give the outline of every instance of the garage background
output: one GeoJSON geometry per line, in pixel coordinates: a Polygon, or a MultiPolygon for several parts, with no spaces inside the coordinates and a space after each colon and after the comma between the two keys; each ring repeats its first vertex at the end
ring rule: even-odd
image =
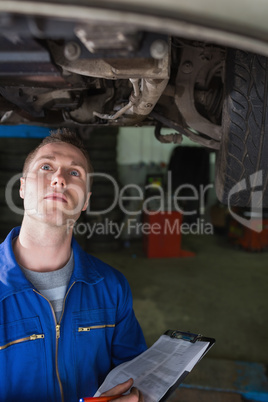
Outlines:
{"type": "MultiPolygon", "coordinates": [[[[193,256],[169,258],[148,258],[143,235],[126,229],[130,218],[142,223],[142,214],[135,214],[141,207],[139,199],[126,203],[126,209],[132,213],[124,215],[117,204],[107,215],[100,211],[109,206],[114,198],[114,187],[101,177],[95,179],[90,209],[96,212],[94,216],[83,214],[79,222],[92,224],[102,223],[107,219],[119,224],[124,223],[124,230],[117,240],[110,234],[95,234],[87,240],[87,233],[78,234],[77,239],[84,248],[121,271],[128,279],[132,290],[136,315],[142,327],[149,347],[167,329],[187,330],[216,338],[216,343],[209,353],[195,368],[170,400],[184,402],[215,402],[268,401],[267,365],[268,361],[267,324],[268,310],[267,296],[268,290],[267,248],[253,249],[230,237],[230,221],[226,208],[217,203],[213,185],[215,154],[210,152],[206,157],[210,186],[204,207],[198,213],[199,222],[212,224],[213,231],[205,234],[201,229],[194,233],[182,235],[176,240],[180,249],[190,251],[193,256]]],[[[109,173],[118,184],[120,189],[129,184],[135,184],[144,189],[150,177],[161,177],[165,183],[169,164],[176,145],[158,143],[154,137],[153,128],[135,128],[111,129],[82,129],[80,134],[86,143],[96,172],[109,173]]],[[[0,236],[2,240],[11,228],[20,224],[22,217],[22,203],[18,195],[19,177],[25,156],[50,130],[44,128],[25,126],[10,127],[0,126],[0,236]],[[10,194],[19,214],[11,212],[6,199],[6,190],[10,194]]],[[[188,147],[194,144],[184,141],[182,145],[188,147]]],[[[188,174],[190,164],[183,166],[188,174]]],[[[135,196],[130,188],[128,195],[135,196]]],[[[193,175],[197,174],[195,166],[193,175]]]]}

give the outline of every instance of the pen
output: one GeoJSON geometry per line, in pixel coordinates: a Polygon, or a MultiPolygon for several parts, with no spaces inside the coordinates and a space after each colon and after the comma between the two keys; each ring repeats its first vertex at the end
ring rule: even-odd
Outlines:
{"type": "Polygon", "coordinates": [[[123,396],[120,394],[117,395],[109,396],[90,397],[81,398],[80,397],[79,402],[107,402],[114,399],[121,397],[123,396]]]}

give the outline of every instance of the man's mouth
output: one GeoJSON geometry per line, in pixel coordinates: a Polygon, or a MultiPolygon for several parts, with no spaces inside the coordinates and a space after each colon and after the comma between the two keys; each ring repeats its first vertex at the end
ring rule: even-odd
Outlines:
{"type": "Polygon", "coordinates": [[[55,193],[48,194],[48,195],[43,198],[47,200],[57,201],[65,203],[67,203],[67,199],[65,195],[64,194],[55,192],[55,193]]]}

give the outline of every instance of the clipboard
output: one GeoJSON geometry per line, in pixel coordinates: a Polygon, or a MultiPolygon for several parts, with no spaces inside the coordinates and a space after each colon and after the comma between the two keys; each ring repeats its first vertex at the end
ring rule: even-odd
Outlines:
{"type": "Polygon", "coordinates": [[[216,342],[214,338],[212,338],[206,337],[200,334],[195,334],[187,331],[185,332],[178,330],[168,330],[163,334],[172,338],[179,339],[180,339],[191,342],[192,343],[199,341],[209,342],[208,348],[207,348],[205,352],[202,356],[201,358],[203,357],[214,344],[216,342]]]}
{"type": "Polygon", "coordinates": [[[133,359],[125,362],[111,370],[102,384],[93,397],[98,397],[103,393],[122,382],[130,378],[133,378],[135,386],[143,393],[145,402],[162,402],[167,400],[167,399],[183,381],[188,374],[213,345],[216,339],[205,337],[201,335],[177,330],[169,330],[162,334],[159,338],[152,346],[133,359]]]}
{"type": "MultiPolygon", "coordinates": [[[[200,334],[195,334],[187,331],[173,330],[168,330],[163,334],[170,337],[171,338],[183,340],[188,342],[193,343],[200,341],[207,342],[209,343],[206,349],[198,361],[199,362],[216,342],[217,341],[213,338],[206,337],[200,334]]],[[[175,391],[188,375],[191,372],[187,371],[184,371],[184,372],[166,393],[160,400],[159,402],[163,402],[167,400],[174,391],[175,391]]]]}

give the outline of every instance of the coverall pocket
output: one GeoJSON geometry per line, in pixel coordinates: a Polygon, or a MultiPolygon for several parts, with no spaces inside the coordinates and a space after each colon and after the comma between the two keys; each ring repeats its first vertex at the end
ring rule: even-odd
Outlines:
{"type": "Polygon", "coordinates": [[[0,372],[2,373],[0,377],[0,401],[27,400],[32,401],[32,394],[38,384],[40,391],[41,401],[47,394],[47,376],[45,358],[45,336],[42,330],[38,316],[7,323],[0,325],[0,372]]]}

